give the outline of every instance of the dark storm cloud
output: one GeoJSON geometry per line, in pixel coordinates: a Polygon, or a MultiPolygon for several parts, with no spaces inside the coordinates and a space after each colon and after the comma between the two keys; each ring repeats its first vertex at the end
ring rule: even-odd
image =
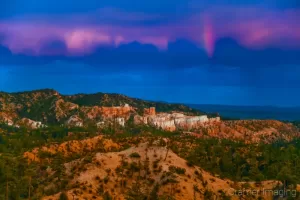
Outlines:
{"type": "Polygon", "coordinates": [[[67,52],[67,47],[64,41],[58,40],[52,39],[54,40],[50,40],[42,42],[42,44],[40,50],[39,50],[41,54],[46,55],[65,55],[67,52]]]}
{"type": "Polygon", "coordinates": [[[217,41],[214,54],[212,60],[213,63],[225,65],[230,66],[238,66],[245,67],[247,66],[252,68],[259,67],[269,66],[292,65],[300,65],[300,49],[284,50],[276,48],[256,49],[258,50],[252,49],[248,49],[244,47],[239,44],[234,40],[230,38],[224,38],[217,41]]]}
{"type": "Polygon", "coordinates": [[[146,44],[146,45],[135,42],[121,45],[117,48],[107,45],[95,47],[94,53],[83,56],[63,56],[67,51],[66,45],[63,41],[57,40],[51,40],[43,43],[40,52],[47,52],[47,56],[35,56],[20,54],[16,55],[12,54],[9,49],[3,46],[0,49],[0,56],[5,59],[1,60],[0,63],[5,64],[12,64],[12,65],[21,63],[26,64],[33,64],[38,65],[41,63],[47,63],[52,62],[58,59],[74,62],[80,62],[101,67],[101,64],[118,65],[124,64],[133,65],[152,65],[155,69],[155,66],[162,66],[180,68],[199,66],[206,64],[238,67],[243,68],[271,67],[285,65],[300,65],[300,50],[296,49],[286,50],[282,50],[277,48],[255,49],[246,48],[238,44],[238,42],[230,38],[224,38],[217,41],[215,47],[215,51],[213,57],[209,58],[204,49],[199,48],[190,41],[186,40],[179,40],[169,43],[167,51],[159,51],[154,45],[146,44]]]}

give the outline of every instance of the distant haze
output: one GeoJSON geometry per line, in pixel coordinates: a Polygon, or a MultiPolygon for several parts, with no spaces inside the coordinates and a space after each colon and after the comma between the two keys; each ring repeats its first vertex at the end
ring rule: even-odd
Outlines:
{"type": "Polygon", "coordinates": [[[269,119],[284,120],[293,121],[300,120],[300,107],[284,107],[262,106],[240,106],[218,105],[201,105],[191,104],[190,107],[211,113],[218,113],[223,117],[237,119],[269,119]]]}

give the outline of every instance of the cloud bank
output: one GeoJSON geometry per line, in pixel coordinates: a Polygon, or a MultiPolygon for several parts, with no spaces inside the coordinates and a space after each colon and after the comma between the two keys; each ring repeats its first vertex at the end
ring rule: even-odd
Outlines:
{"type": "Polygon", "coordinates": [[[146,0],[142,1],[130,0],[91,0],[87,1],[67,0],[54,1],[46,0],[2,0],[0,10],[0,90],[17,91],[41,88],[54,88],[65,93],[90,92],[118,92],[147,99],[173,101],[171,102],[265,105],[299,105],[300,99],[299,91],[300,85],[299,73],[300,59],[300,5],[298,0],[251,0],[239,1],[217,0],[146,0]]]}

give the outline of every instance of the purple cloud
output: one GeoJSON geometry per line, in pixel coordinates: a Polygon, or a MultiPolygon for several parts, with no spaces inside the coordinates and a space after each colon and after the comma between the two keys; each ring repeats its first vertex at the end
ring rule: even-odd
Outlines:
{"type": "Polygon", "coordinates": [[[260,7],[246,7],[220,6],[190,16],[179,18],[173,15],[167,15],[161,16],[152,14],[134,13],[128,13],[118,10],[109,8],[86,14],[65,14],[46,16],[41,15],[31,16],[25,16],[21,18],[8,19],[0,21],[0,33],[5,36],[1,43],[6,46],[14,53],[22,53],[30,51],[35,55],[53,54],[53,49],[44,47],[43,41],[48,41],[55,38],[65,44],[64,51],[55,53],[80,55],[92,53],[97,46],[106,45],[117,47],[122,44],[126,44],[135,41],[145,44],[153,44],[161,50],[166,50],[169,43],[178,39],[183,38],[189,39],[200,47],[204,48],[209,56],[213,57],[216,40],[225,37],[235,38],[239,43],[246,47],[255,49],[271,47],[276,47],[285,49],[296,48],[300,48],[300,10],[270,10],[260,7]]]}
{"type": "Polygon", "coordinates": [[[216,34],[218,38],[225,37],[234,37],[241,43],[246,46],[252,48],[261,48],[274,46],[283,48],[300,47],[300,24],[298,23],[300,20],[300,10],[286,10],[282,11],[276,10],[270,10],[257,7],[236,8],[232,7],[227,7],[226,9],[222,8],[216,8],[215,10],[209,11],[209,14],[213,20],[216,34]]]}

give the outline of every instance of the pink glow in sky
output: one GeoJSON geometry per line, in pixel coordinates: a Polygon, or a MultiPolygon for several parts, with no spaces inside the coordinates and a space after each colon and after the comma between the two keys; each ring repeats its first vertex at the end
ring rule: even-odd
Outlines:
{"type": "Polygon", "coordinates": [[[90,51],[91,49],[94,45],[105,44],[110,44],[112,40],[111,36],[110,35],[92,30],[84,29],[76,29],[78,30],[74,30],[67,32],[64,36],[64,40],[66,44],[68,49],[72,52],[83,53],[90,51]]]}
{"type": "Polygon", "coordinates": [[[214,52],[215,38],[213,28],[213,26],[209,18],[206,18],[204,24],[204,35],[203,33],[204,41],[204,45],[206,50],[209,57],[212,57],[214,52]]]}
{"type": "Polygon", "coordinates": [[[4,34],[4,39],[2,43],[15,53],[20,53],[26,51],[36,55],[45,54],[41,50],[47,41],[56,40],[64,42],[67,48],[68,53],[84,54],[91,53],[96,46],[101,45],[110,45],[117,46],[135,41],[145,44],[152,44],[162,51],[167,49],[168,43],[178,39],[185,38],[193,41],[197,46],[205,48],[209,57],[213,56],[215,45],[215,41],[223,37],[231,37],[235,39],[243,45],[249,48],[263,48],[271,46],[282,48],[300,47],[300,10],[276,11],[271,11],[263,9],[251,8],[242,8],[223,7],[210,10],[190,17],[190,18],[170,23],[160,24],[149,26],[135,23],[145,19],[160,18],[157,16],[147,16],[140,13],[132,14],[120,13],[120,18],[117,11],[110,18],[116,17],[119,23],[107,24],[101,24],[102,17],[100,22],[96,21],[97,17],[93,15],[68,16],[65,20],[59,20],[60,17],[34,17],[10,20],[9,19],[0,21],[0,35],[4,34]],[[124,18],[127,25],[123,25],[120,21],[124,18]],[[133,25],[128,25],[132,21],[133,25]]]}

